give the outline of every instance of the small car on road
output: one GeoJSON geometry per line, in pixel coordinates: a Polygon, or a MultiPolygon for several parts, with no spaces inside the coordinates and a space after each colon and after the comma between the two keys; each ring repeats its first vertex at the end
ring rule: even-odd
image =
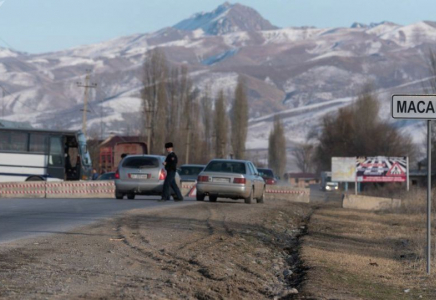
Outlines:
{"type": "Polygon", "coordinates": [[[196,182],[198,177],[198,175],[205,167],[205,165],[195,164],[184,164],[186,165],[182,165],[178,171],[180,178],[181,182],[196,182]]]}
{"type": "MultiPolygon", "coordinates": [[[[166,172],[163,163],[165,160],[165,156],[151,155],[129,155],[121,161],[115,174],[115,197],[118,199],[122,199],[126,194],[128,199],[134,199],[136,195],[162,195],[164,181],[166,176],[166,172]]],[[[180,178],[178,174],[176,174],[176,182],[179,187],[180,185],[180,178]]]]}
{"type": "Polygon", "coordinates": [[[210,202],[216,202],[218,197],[234,199],[244,199],[245,203],[250,204],[256,199],[257,203],[264,203],[265,181],[260,175],[258,171],[251,161],[239,160],[213,159],[208,163],[206,167],[199,175],[197,181],[197,201],[203,201],[207,195],[210,202]]]}
{"type": "Polygon", "coordinates": [[[274,185],[277,184],[278,180],[277,179],[274,175],[273,171],[271,169],[263,168],[258,168],[258,170],[260,174],[263,178],[266,184],[270,185],[274,185]]]}
{"type": "Polygon", "coordinates": [[[97,180],[114,180],[115,178],[115,172],[107,172],[98,176],[97,180]]]}

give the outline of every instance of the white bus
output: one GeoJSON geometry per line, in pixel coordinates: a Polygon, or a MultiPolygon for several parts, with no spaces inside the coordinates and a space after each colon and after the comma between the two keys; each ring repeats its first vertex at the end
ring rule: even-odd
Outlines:
{"type": "Polygon", "coordinates": [[[90,180],[92,169],[90,156],[88,151],[84,134],[80,131],[57,131],[33,129],[22,129],[0,128],[0,182],[35,181],[90,180]]]}

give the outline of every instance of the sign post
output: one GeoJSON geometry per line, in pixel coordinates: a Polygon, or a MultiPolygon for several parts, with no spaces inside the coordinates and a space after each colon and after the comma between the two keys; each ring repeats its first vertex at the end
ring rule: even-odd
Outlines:
{"type": "Polygon", "coordinates": [[[418,119],[427,120],[427,163],[428,161],[427,170],[427,214],[427,247],[426,251],[427,257],[427,273],[429,276],[431,269],[431,172],[431,120],[436,119],[436,95],[392,95],[391,110],[393,119],[418,119]]]}

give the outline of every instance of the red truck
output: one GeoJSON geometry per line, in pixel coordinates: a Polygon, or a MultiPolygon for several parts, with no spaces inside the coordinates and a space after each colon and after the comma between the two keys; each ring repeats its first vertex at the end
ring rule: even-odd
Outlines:
{"type": "Polygon", "coordinates": [[[135,154],[148,154],[147,144],[143,142],[118,142],[112,146],[108,145],[100,148],[100,155],[99,159],[100,159],[99,163],[101,170],[108,172],[115,172],[121,159],[121,155],[124,154],[132,155],[135,154]]]}

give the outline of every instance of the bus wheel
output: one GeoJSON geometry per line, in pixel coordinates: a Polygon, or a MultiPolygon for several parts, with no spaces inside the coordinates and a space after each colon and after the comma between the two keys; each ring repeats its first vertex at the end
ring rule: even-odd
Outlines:
{"type": "Polygon", "coordinates": [[[34,176],[27,178],[26,181],[44,181],[43,178],[37,176],[34,176]]]}

